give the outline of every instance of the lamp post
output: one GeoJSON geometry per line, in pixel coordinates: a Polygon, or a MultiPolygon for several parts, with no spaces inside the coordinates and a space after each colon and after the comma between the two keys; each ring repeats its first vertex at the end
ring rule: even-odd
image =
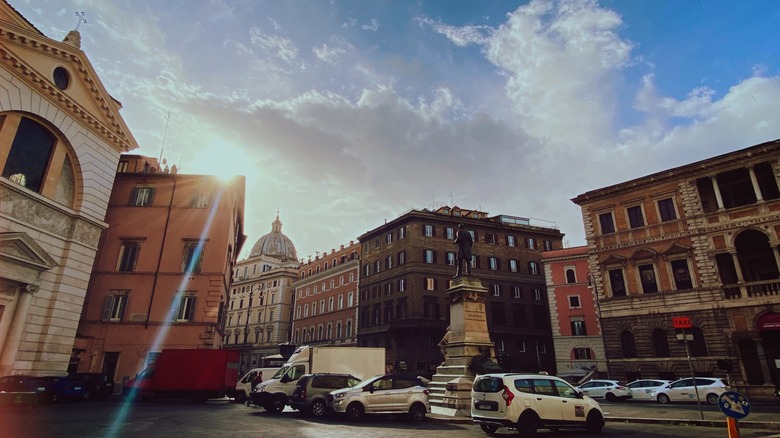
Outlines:
{"type": "Polygon", "coordinates": [[[599,294],[597,284],[595,278],[591,272],[588,272],[587,276],[588,280],[588,288],[592,290],[594,295],[594,298],[597,310],[597,317],[599,325],[601,328],[599,332],[602,342],[603,351],[605,363],[607,374],[607,378],[611,379],[609,363],[609,360],[606,347],[607,345],[604,335],[603,325],[601,321],[602,319],[602,315],[600,305],[599,294]]]}
{"type": "Polygon", "coordinates": [[[244,358],[242,362],[242,366],[247,366],[247,369],[249,369],[249,354],[247,354],[248,330],[249,322],[251,315],[251,310],[254,290],[253,292],[254,286],[250,287],[248,307],[247,311],[247,315],[245,323],[244,336],[243,344],[244,348],[244,358]]]}

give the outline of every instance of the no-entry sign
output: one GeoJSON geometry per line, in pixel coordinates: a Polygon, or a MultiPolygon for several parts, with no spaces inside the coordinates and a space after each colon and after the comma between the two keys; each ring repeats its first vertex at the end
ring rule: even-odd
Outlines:
{"type": "Polygon", "coordinates": [[[683,317],[673,317],[672,319],[673,327],[676,329],[683,329],[692,328],[692,322],[690,318],[686,316],[681,316],[683,317]]]}

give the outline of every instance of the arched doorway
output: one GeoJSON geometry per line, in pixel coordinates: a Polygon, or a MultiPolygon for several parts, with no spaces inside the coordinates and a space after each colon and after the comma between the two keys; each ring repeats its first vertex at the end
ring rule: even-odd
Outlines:
{"type": "Polygon", "coordinates": [[[773,381],[776,386],[780,386],[780,313],[776,312],[768,312],[763,315],[757,320],[756,327],[760,334],[765,356],[767,360],[767,364],[773,381]]]}

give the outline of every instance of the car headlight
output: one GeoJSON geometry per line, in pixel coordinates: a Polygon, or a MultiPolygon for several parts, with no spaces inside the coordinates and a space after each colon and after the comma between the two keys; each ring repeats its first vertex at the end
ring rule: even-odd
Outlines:
{"type": "Polygon", "coordinates": [[[346,397],[347,393],[338,393],[334,395],[335,400],[336,399],[340,399],[346,397]]]}

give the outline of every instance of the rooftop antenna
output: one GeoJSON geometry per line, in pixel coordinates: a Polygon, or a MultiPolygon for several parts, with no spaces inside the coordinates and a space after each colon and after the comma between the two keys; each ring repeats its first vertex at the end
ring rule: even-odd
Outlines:
{"type": "Polygon", "coordinates": [[[78,18],[78,21],[76,27],[75,26],[75,31],[78,31],[81,23],[87,23],[87,20],[84,18],[85,12],[81,11],[82,12],[75,12],[75,14],[78,18]]]}
{"type": "Polygon", "coordinates": [[[165,143],[167,136],[168,129],[170,117],[170,111],[169,111],[166,118],[166,122],[163,139],[161,149],[159,162],[162,162],[165,143]]]}

